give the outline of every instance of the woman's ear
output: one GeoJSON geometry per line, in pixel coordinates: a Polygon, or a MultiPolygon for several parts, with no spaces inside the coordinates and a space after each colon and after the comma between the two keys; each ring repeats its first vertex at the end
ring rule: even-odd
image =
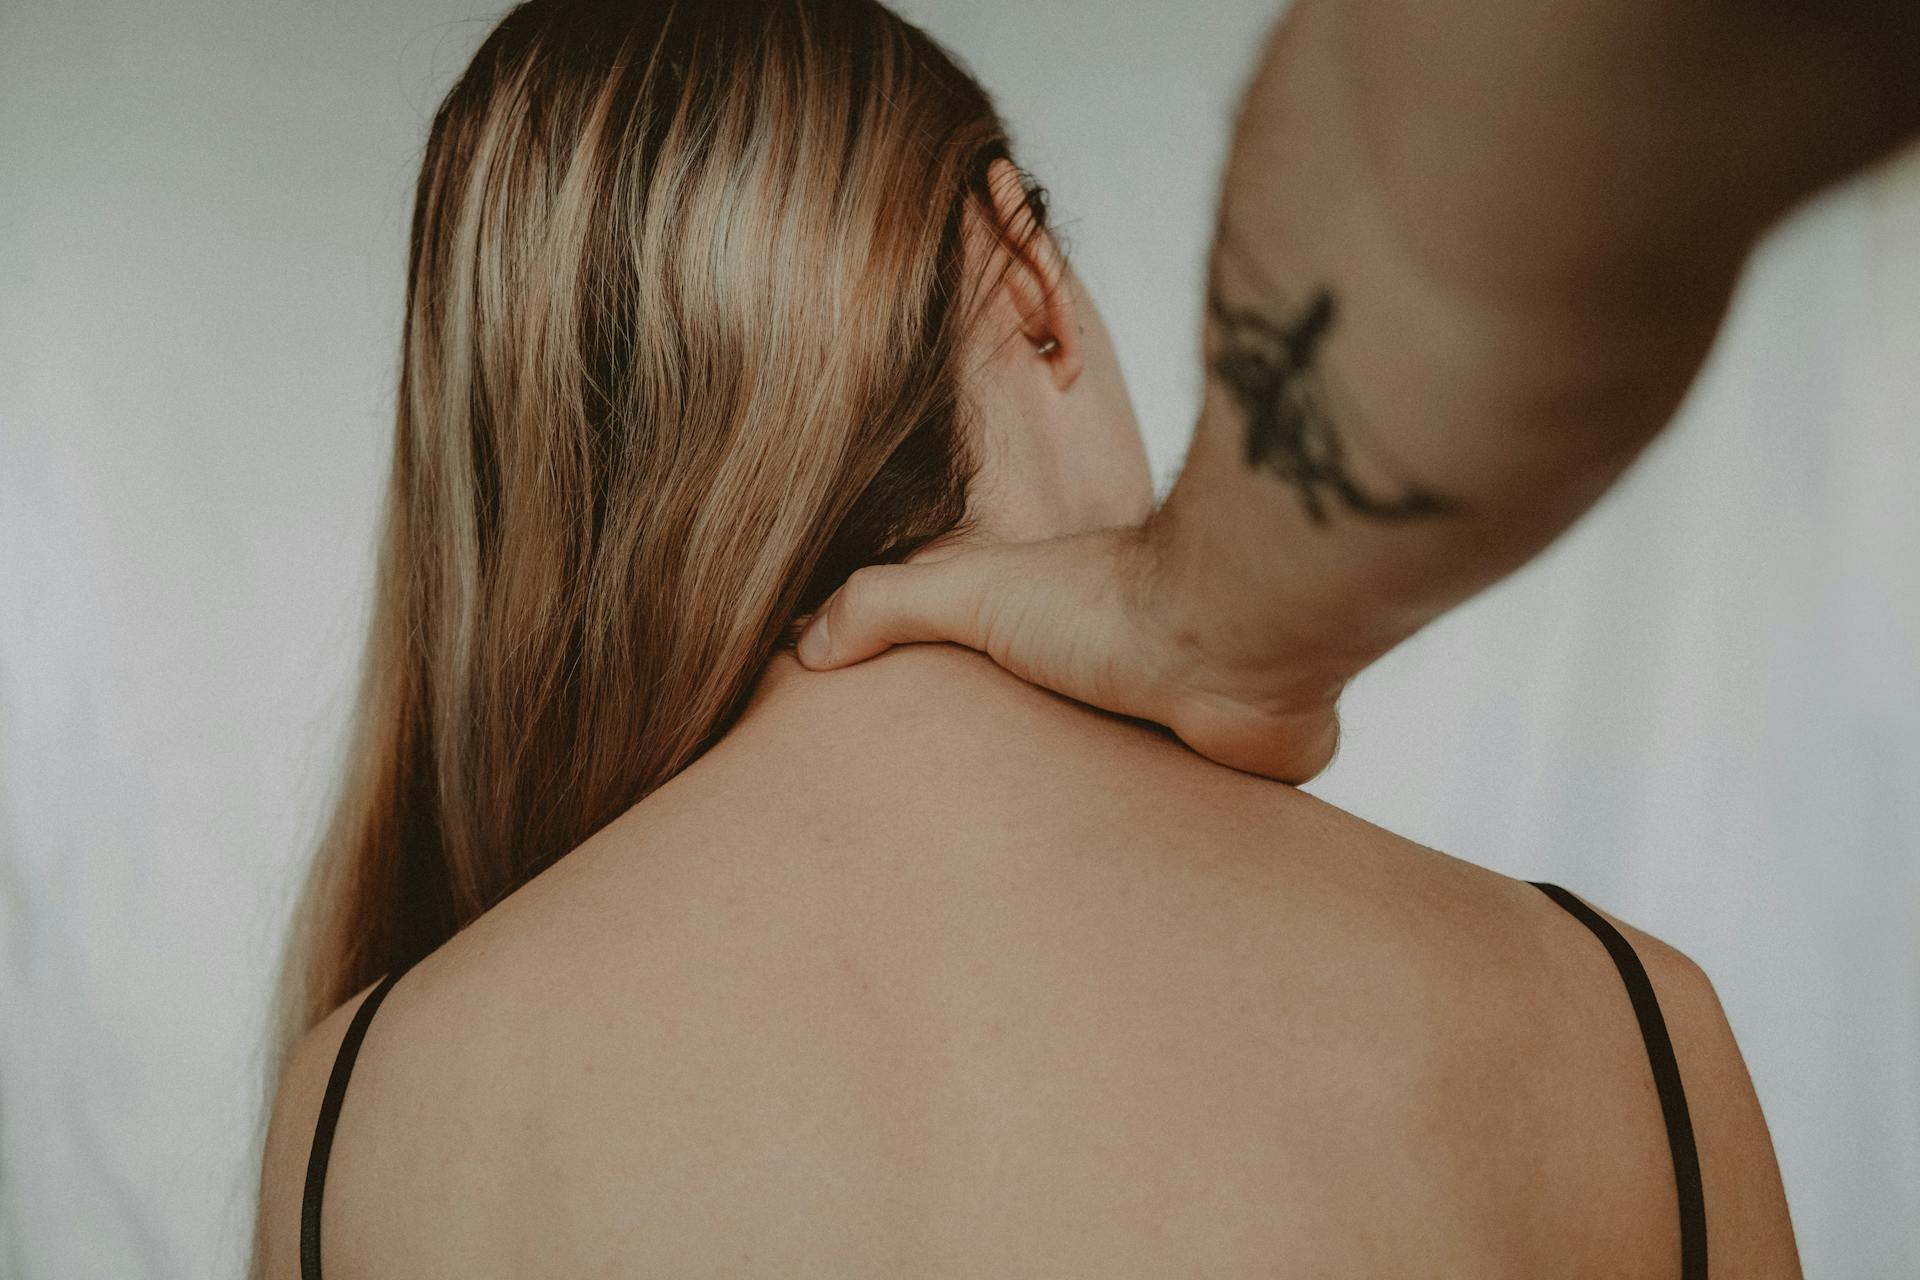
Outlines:
{"type": "Polygon", "coordinates": [[[1020,334],[1033,357],[1047,361],[1057,388],[1064,390],[1078,377],[1084,361],[1084,347],[1065,261],[1048,230],[1037,226],[1019,171],[1009,160],[999,157],[990,163],[987,182],[1004,240],[990,240],[989,259],[983,284],[998,289],[1019,325],[1020,334]],[[1013,253],[1007,246],[1026,243],[1025,253],[1013,253]]]}

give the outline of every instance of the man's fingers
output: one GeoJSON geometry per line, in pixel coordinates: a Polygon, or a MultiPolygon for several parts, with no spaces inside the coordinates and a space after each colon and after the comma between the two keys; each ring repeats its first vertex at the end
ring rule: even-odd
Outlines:
{"type": "Polygon", "coordinates": [[[865,660],[896,644],[943,639],[982,649],[985,639],[980,633],[978,572],[967,567],[968,553],[927,564],[867,566],[855,571],[819,610],[802,635],[796,652],[802,664],[814,670],[832,669],[865,660]]]}
{"type": "Polygon", "coordinates": [[[1339,750],[1340,724],[1336,707],[1332,702],[1294,712],[1256,709],[1247,705],[1210,701],[1199,704],[1188,703],[1165,721],[1190,748],[1215,761],[1240,770],[1296,785],[1311,781],[1329,766],[1339,750]]]}

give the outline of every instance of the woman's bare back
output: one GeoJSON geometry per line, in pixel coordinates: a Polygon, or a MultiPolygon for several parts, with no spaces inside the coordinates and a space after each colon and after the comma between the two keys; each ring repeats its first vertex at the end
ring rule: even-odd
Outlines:
{"type": "MultiPolygon", "coordinates": [[[[1161,734],[1029,687],[966,649],[915,645],[841,672],[809,673],[783,653],[737,727],[693,766],[407,973],[370,1027],[336,1133],[323,1214],[326,1280],[398,1276],[1645,1276],[1679,1275],[1674,1175],[1645,1051],[1617,975],[1595,938],[1533,888],[1405,841],[1291,788],[1209,764],[1161,734]]],[[[1629,930],[1667,1009],[1699,1136],[1716,1275],[1794,1275],[1785,1206],[1751,1087],[1705,979],[1676,951],[1629,930]]],[[[315,1031],[289,1066],[269,1142],[263,1209],[269,1280],[295,1275],[301,1185],[322,1088],[357,998],[315,1031]]]]}

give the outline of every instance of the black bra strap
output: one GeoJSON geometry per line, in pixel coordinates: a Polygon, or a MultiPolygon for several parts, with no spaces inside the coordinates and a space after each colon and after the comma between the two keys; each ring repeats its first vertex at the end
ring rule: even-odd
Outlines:
{"type": "Polygon", "coordinates": [[[1708,1274],[1706,1220],[1697,1150],[1682,1082],[1669,1034],[1651,982],[1633,946],[1611,923],[1566,889],[1550,883],[1530,882],[1593,932],[1605,946],[1621,976],[1639,1023],[1667,1130],[1679,1202],[1682,1280],[1705,1280],[1708,1274]]]}
{"type": "Polygon", "coordinates": [[[301,1280],[321,1280],[320,1253],[320,1213],[325,1179],[335,1128],[354,1062],[373,1015],[405,968],[388,973],[359,1006],[339,1047],[319,1113],[307,1171],[303,1201],[300,1238],[301,1280]]]}

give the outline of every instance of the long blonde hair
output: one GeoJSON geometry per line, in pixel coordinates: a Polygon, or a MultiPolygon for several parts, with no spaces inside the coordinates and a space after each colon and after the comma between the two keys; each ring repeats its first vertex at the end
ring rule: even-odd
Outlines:
{"type": "MultiPolygon", "coordinates": [[[[959,368],[977,283],[964,278],[963,209],[993,213],[986,168],[1009,144],[988,94],[926,35],[872,0],[529,0],[499,22],[438,109],[426,147],[413,210],[394,450],[370,635],[340,791],[300,901],[284,967],[273,1070],[302,1033],[382,974],[417,960],[695,760],[730,726],[772,654],[855,567],[894,560],[964,528],[974,463],[959,368]]],[[[1030,213],[1021,235],[990,215],[986,223],[1014,255],[1026,255],[1045,222],[1044,199],[1025,179],[1030,213]]]]}

